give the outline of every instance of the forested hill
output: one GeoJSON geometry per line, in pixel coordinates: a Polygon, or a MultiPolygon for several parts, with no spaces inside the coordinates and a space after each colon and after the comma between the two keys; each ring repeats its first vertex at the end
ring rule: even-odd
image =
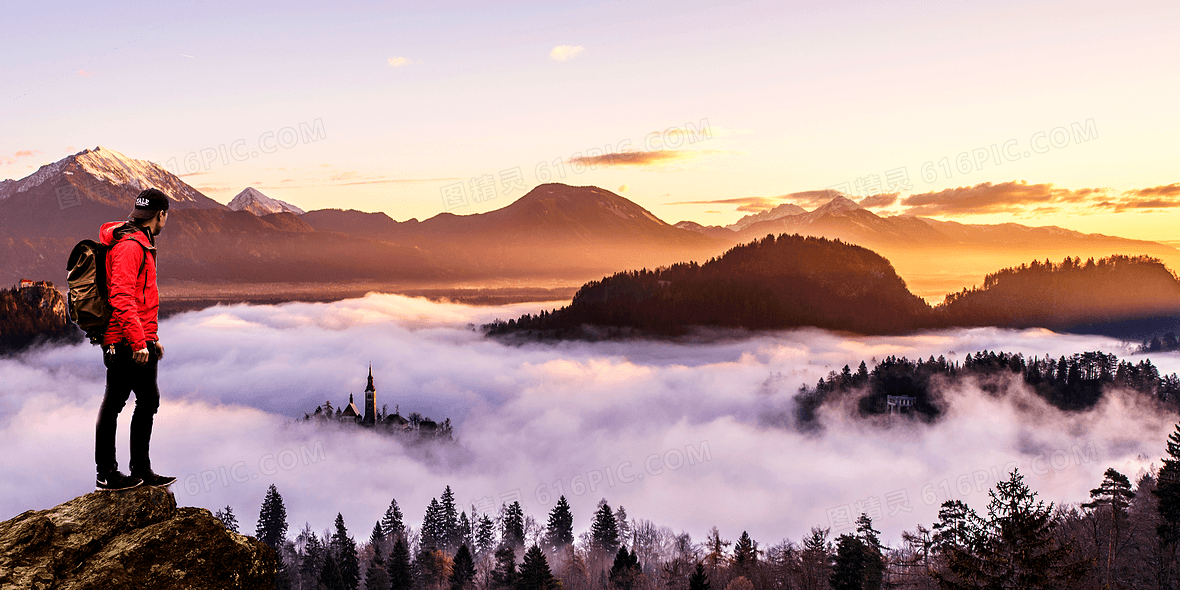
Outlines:
{"type": "Polygon", "coordinates": [[[912,294],[887,260],[868,249],[836,240],[782,234],[739,245],[701,265],[693,261],[659,269],[622,272],[582,286],[568,307],[483,326],[490,335],[524,331],[528,336],[555,337],[595,336],[592,326],[610,326],[605,335],[634,332],[663,335],[681,335],[692,325],[772,329],[808,326],[870,334],[901,332],[930,325],[933,310],[920,298],[912,294]]]}
{"type": "Polygon", "coordinates": [[[1077,258],[1067,258],[1060,264],[1036,261],[1013,268],[1007,268],[986,276],[983,286],[948,295],[936,309],[940,322],[946,325],[1065,328],[1076,325],[1135,318],[1166,318],[1180,313],[1180,279],[1158,259],[1146,256],[1116,256],[1096,260],[1092,258],[1083,263],[1077,258]]]}

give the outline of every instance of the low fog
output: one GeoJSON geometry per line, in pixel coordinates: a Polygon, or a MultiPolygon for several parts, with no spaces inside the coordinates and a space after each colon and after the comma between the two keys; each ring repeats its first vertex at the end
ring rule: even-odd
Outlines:
{"type": "MultiPolygon", "coordinates": [[[[563,303],[476,307],[374,293],[363,298],[328,303],[293,303],[276,306],[221,306],[174,316],[159,326],[167,357],[160,364],[161,407],[155,422],[151,453],[156,472],[179,477],[173,489],[179,504],[211,509],[231,505],[244,531],[252,534],[266,487],[275,483],[285,502],[292,537],[307,522],[316,530],[328,528],[339,511],[355,538],[363,540],[395,497],[411,526],[419,527],[426,505],[449,484],[465,511],[495,512],[501,501],[520,500],[525,512],[543,524],[558,495],[565,493],[575,513],[575,531],[584,531],[600,498],[636,517],[688,532],[698,542],[714,524],[728,540],[746,530],[764,546],[788,538],[797,542],[815,525],[846,533],[857,513],[869,511],[885,540],[896,547],[902,531],[933,523],[943,499],[962,499],[981,512],[996,481],[1017,466],[1042,500],[1084,502],[1110,466],[1136,480],[1142,470],[1157,465],[1177,418],[1137,404],[1132,396],[1113,391],[1091,412],[1065,415],[1014,384],[1006,397],[990,397],[966,382],[943,392],[951,407],[933,426],[899,419],[888,424],[852,419],[846,409],[826,408],[818,435],[794,428],[792,395],[832,371],[892,355],[913,358],[944,355],[953,362],[982,349],[1055,357],[1099,349],[1138,362],[1124,343],[1103,337],[1058,334],[1043,330],[970,329],[891,337],[854,337],[814,330],[719,335],[696,342],[578,342],[508,345],[486,339],[470,326],[563,303]],[[398,439],[357,428],[324,427],[298,421],[325,400],[342,407],[351,392],[360,408],[371,362],[380,406],[453,422],[455,444],[405,447],[398,439]]],[[[16,358],[0,359],[1,520],[54,505],[93,490],[94,423],[103,390],[104,371],[98,347],[82,345],[34,349],[16,358]]],[[[132,399],[119,419],[119,465],[126,471],[132,399]]],[[[1180,371],[1180,355],[1152,355],[1162,374],[1180,371]]]]}

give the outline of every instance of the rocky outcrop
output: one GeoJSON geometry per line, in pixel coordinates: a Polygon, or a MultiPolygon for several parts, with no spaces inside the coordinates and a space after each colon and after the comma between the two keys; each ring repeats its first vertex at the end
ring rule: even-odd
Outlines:
{"type": "Polygon", "coordinates": [[[155,487],[142,487],[121,492],[92,492],[45,511],[29,511],[0,524],[0,589],[66,590],[132,588],[204,590],[273,588],[277,565],[276,552],[256,539],[229,531],[207,509],[176,506],[175,498],[169,491],[155,487]]]}
{"type": "Polygon", "coordinates": [[[44,281],[22,281],[22,284],[10,289],[0,289],[0,354],[16,352],[39,342],[49,341],[80,342],[83,338],[80,330],[69,320],[65,298],[51,283],[44,281]]]}

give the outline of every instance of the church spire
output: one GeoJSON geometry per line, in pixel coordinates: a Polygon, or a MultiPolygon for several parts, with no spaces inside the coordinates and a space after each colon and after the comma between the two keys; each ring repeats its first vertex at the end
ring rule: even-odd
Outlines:
{"type": "Polygon", "coordinates": [[[367,386],[365,390],[365,405],[363,423],[370,424],[374,424],[377,420],[377,415],[375,395],[375,389],[372,372],[372,367],[370,362],[367,386]]]}

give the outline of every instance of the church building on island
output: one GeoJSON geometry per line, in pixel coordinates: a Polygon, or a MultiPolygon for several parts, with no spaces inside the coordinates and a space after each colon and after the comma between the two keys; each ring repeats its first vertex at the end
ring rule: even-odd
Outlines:
{"type": "Polygon", "coordinates": [[[304,421],[316,420],[326,422],[337,422],[371,428],[392,434],[407,435],[415,435],[422,437],[451,439],[452,430],[449,417],[440,424],[414,411],[405,417],[401,416],[399,407],[395,405],[395,413],[389,414],[385,405],[378,411],[371,363],[370,365],[365,392],[363,413],[355,404],[354,397],[350,392],[347,405],[335,409],[329,400],[317,407],[312,413],[304,415],[304,421]]]}

